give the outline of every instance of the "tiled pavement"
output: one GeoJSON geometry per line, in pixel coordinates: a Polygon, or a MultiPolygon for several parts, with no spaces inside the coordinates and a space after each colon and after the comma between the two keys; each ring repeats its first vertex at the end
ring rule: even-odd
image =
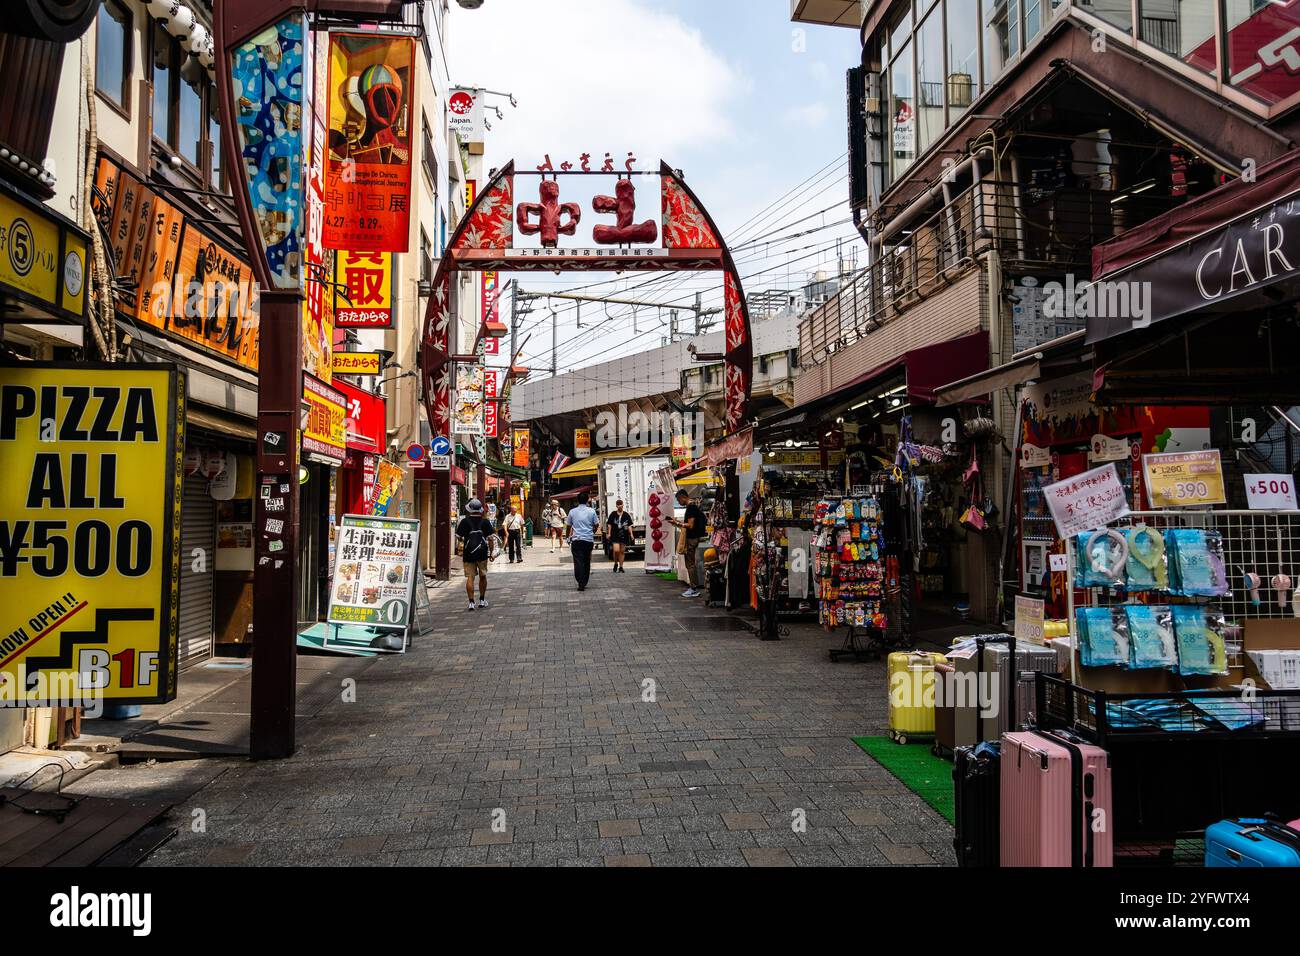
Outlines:
{"type": "MultiPolygon", "coordinates": [[[[216,864],[692,866],[897,865],[952,863],[949,825],[853,744],[849,737],[885,731],[883,664],[830,664],[825,651],[833,640],[813,627],[799,626],[782,642],[763,643],[743,630],[719,630],[709,624],[727,616],[679,597],[681,587],[632,569],[619,577],[598,562],[589,592],[577,594],[569,567],[544,551],[529,553],[527,565],[494,569],[494,608],[469,614],[460,582],[432,590],[436,630],[418,638],[410,655],[378,660],[357,679],[356,702],[331,704],[302,730],[301,750],[292,760],[254,764],[236,761],[172,812],[181,832],[148,860],[155,865],[216,864]],[[195,810],[202,810],[205,829],[194,833],[195,810]]],[[[99,792],[139,767],[94,774],[99,792]]]]}

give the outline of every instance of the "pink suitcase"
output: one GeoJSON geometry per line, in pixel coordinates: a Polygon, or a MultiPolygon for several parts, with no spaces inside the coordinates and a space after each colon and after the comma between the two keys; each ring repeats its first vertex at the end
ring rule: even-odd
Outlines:
{"type": "Polygon", "coordinates": [[[1097,746],[1055,734],[1029,731],[1003,734],[1001,746],[1000,815],[1000,864],[1005,867],[1113,867],[1112,789],[1108,754],[1097,746]]]}

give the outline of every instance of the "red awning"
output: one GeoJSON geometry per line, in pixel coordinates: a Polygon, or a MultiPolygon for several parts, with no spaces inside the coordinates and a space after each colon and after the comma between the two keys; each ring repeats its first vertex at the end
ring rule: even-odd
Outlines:
{"type": "Polygon", "coordinates": [[[913,402],[932,404],[936,401],[936,390],[948,384],[985,371],[989,368],[989,337],[986,331],[981,330],[955,339],[906,352],[903,360],[906,367],[908,397],[913,402]]]}
{"type": "Polygon", "coordinates": [[[1257,209],[1267,207],[1300,190],[1300,150],[1295,150],[1257,169],[1254,183],[1236,179],[1093,248],[1092,257],[1092,279],[1098,280],[1218,228],[1257,209]]]}

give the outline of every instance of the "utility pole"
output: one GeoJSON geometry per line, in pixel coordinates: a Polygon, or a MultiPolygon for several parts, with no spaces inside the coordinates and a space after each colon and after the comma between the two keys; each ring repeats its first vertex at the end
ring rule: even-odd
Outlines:
{"type": "Polygon", "coordinates": [[[698,338],[702,333],[703,324],[702,319],[702,293],[697,292],[695,299],[695,334],[698,338]]]}
{"type": "MultiPolygon", "coordinates": [[[[670,311],[670,331],[669,340],[674,343],[678,340],[678,310],[674,309],[670,311]]],[[[697,318],[697,329],[698,327],[698,316],[697,318]]]]}
{"type": "Polygon", "coordinates": [[[512,357],[512,368],[514,363],[514,358],[517,354],[516,350],[517,344],[518,322],[517,299],[517,287],[516,280],[511,279],[510,282],[510,353],[512,357]]]}
{"type": "Polygon", "coordinates": [[[551,375],[552,378],[556,377],[558,370],[558,315],[555,309],[551,309],[552,327],[552,352],[551,375]]]}

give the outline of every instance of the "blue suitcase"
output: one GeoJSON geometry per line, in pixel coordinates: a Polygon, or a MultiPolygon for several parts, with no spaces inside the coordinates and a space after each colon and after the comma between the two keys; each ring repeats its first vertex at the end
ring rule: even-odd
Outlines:
{"type": "Polygon", "coordinates": [[[1206,829],[1206,849],[1205,866],[1210,867],[1300,867],[1300,833],[1279,822],[1258,818],[1226,819],[1206,829]]]}

